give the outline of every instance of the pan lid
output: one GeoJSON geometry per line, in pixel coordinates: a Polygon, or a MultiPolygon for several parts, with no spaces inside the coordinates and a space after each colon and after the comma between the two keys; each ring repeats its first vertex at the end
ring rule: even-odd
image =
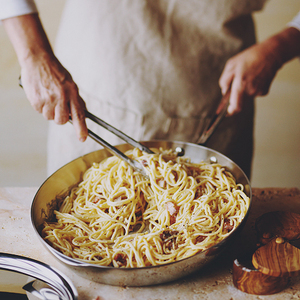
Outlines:
{"type": "Polygon", "coordinates": [[[64,274],[50,266],[34,259],[16,255],[4,253],[0,253],[0,274],[3,272],[4,274],[0,275],[0,287],[2,292],[8,292],[27,293],[29,299],[56,300],[78,300],[78,294],[76,289],[70,280],[64,274]]]}

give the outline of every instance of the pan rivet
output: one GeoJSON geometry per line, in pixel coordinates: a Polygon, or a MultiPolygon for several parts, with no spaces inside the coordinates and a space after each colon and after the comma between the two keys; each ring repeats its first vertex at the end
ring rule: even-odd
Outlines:
{"type": "Polygon", "coordinates": [[[217,163],[217,158],[215,156],[211,156],[213,157],[210,157],[210,163],[217,163]]]}
{"type": "Polygon", "coordinates": [[[175,152],[176,152],[178,156],[184,156],[185,152],[183,148],[179,147],[176,147],[175,152]]]}

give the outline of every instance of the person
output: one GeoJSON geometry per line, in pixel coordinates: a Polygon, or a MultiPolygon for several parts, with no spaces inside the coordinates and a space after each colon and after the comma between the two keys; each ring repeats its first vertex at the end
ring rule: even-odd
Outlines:
{"type": "MultiPolygon", "coordinates": [[[[41,23],[33,0],[0,0],[1,10],[0,17],[16,51],[21,67],[22,82],[26,94],[34,109],[43,114],[46,119],[56,121],[49,124],[48,145],[48,170],[50,174],[64,164],[80,155],[98,149],[99,145],[89,138],[83,143],[87,136],[86,124],[100,136],[112,144],[124,143],[110,133],[84,119],[85,108],[127,134],[140,141],[153,139],[176,140],[196,143],[216,110],[222,96],[219,86],[219,79],[226,61],[231,57],[255,43],[254,25],[251,14],[263,8],[265,0],[186,0],[107,0],[97,1],[71,0],[66,2],[56,42],[55,54],[50,45],[41,23]],[[69,113],[72,116],[75,132],[71,125],[58,126],[68,121],[69,113]],[[20,12],[17,8],[23,7],[24,11],[20,12]]],[[[253,147],[253,126],[254,108],[253,97],[246,95],[247,100],[241,112],[224,119],[206,145],[224,154],[233,160],[250,176],[253,147]]]]}
{"type": "Polygon", "coordinates": [[[231,88],[230,101],[228,108],[228,114],[232,115],[241,111],[244,103],[243,99],[245,95],[249,97],[262,96],[268,93],[272,82],[278,70],[286,63],[292,59],[300,55],[300,11],[297,16],[290,22],[286,28],[262,42],[254,45],[229,59],[226,64],[219,81],[220,86],[224,95],[230,87],[231,88]]]}

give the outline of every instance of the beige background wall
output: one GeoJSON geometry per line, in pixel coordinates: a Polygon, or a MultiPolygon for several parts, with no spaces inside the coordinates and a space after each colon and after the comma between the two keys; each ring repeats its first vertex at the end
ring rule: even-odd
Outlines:
{"type": "MultiPolygon", "coordinates": [[[[272,85],[271,90],[268,96],[257,99],[257,107],[255,131],[255,153],[253,167],[252,186],[257,187],[300,187],[300,120],[299,116],[300,108],[300,62],[296,58],[280,70],[272,85]]],[[[39,186],[46,178],[46,146],[47,122],[31,108],[22,91],[18,86],[19,67],[13,50],[3,28],[0,26],[0,186],[39,186]]],[[[299,0],[269,0],[263,12],[255,14],[258,35],[258,39],[261,40],[282,29],[296,14],[300,8],[299,0]]],[[[36,0],[44,25],[53,45],[64,1],[63,0],[36,0]]]]}
{"type": "MultiPolygon", "coordinates": [[[[256,142],[253,169],[253,176],[252,185],[256,187],[290,187],[295,186],[300,187],[300,119],[299,115],[300,111],[300,63],[299,59],[295,59],[283,67],[278,73],[271,87],[270,93],[265,97],[257,98],[256,115],[255,144],[256,142]]],[[[297,13],[300,9],[300,2],[296,0],[270,0],[263,11],[256,14],[255,18],[257,26],[257,32],[258,40],[262,40],[274,33],[281,30],[297,13]]]]}

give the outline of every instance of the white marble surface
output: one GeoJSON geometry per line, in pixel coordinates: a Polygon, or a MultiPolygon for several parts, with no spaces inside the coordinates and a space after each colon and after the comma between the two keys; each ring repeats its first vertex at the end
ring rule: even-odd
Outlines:
{"type": "Polygon", "coordinates": [[[91,282],[76,275],[58,261],[46,250],[37,237],[30,220],[30,209],[31,203],[37,188],[0,188],[0,252],[11,253],[33,258],[44,262],[56,268],[68,276],[77,288],[80,300],[91,300],[98,296],[101,300],[124,299],[151,299],[155,300],[180,299],[213,299],[237,300],[250,299],[291,300],[300,298],[300,277],[293,278],[289,286],[282,292],[274,295],[264,296],[251,295],[241,292],[233,286],[232,277],[232,260],[237,250],[242,251],[255,241],[253,226],[255,219],[266,211],[287,210],[300,213],[300,189],[253,189],[253,203],[250,215],[241,237],[237,245],[221,256],[216,261],[195,274],[172,283],[147,287],[117,287],[91,282]]]}

